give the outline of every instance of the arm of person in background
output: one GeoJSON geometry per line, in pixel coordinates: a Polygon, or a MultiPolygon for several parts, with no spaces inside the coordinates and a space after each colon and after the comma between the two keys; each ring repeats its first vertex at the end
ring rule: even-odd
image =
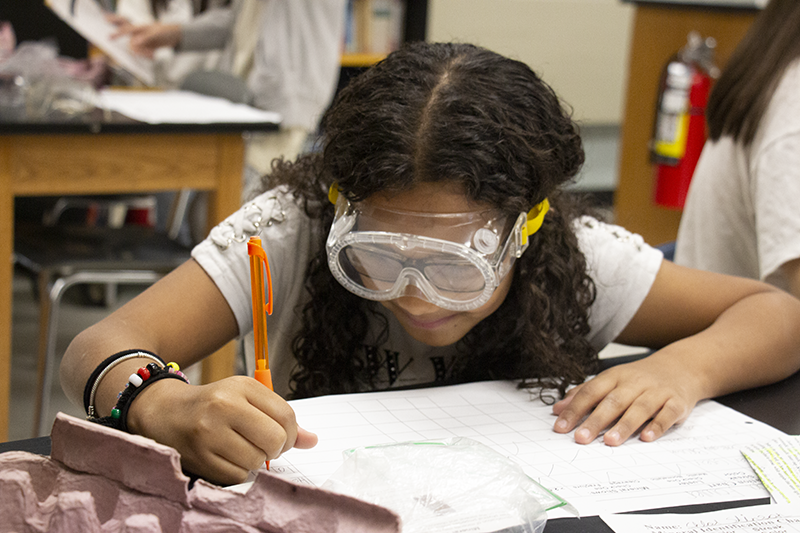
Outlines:
{"type": "MultiPolygon", "coordinates": [[[[752,173],[750,190],[752,191],[759,266],[762,279],[776,284],[800,299],[800,211],[796,208],[800,194],[800,135],[797,118],[792,118],[794,127],[788,133],[785,126],[771,129],[770,142],[752,147],[750,153],[752,173]]],[[[792,86],[792,98],[789,103],[779,108],[783,116],[797,117],[800,110],[800,98],[796,96],[798,84],[792,86]]],[[[783,124],[774,119],[766,124],[770,127],[774,121],[783,124]]],[[[800,76],[795,73],[795,78],[800,80],[800,76]]]]}
{"type": "Polygon", "coordinates": [[[117,31],[111,38],[126,36],[130,37],[130,50],[137,55],[152,58],[157,48],[168,47],[183,51],[193,50],[198,51],[206,51],[224,48],[231,38],[235,15],[234,10],[229,7],[219,7],[210,9],[195,17],[192,21],[182,24],[168,24],[157,22],[151,24],[139,25],[131,24],[126,18],[108,14],[107,19],[117,26],[117,31]]]}
{"type": "Polygon", "coordinates": [[[795,297],[800,298],[800,258],[786,262],[780,267],[789,284],[790,291],[795,297]]]}
{"type": "MultiPolygon", "coordinates": [[[[180,453],[183,466],[189,471],[217,483],[230,484],[244,481],[248,472],[261,466],[265,460],[274,459],[291,447],[310,448],[316,444],[316,436],[298,427],[291,407],[279,396],[252,378],[235,376],[205,385],[189,385],[173,379],[156,382],[144,389],[131,405],[127,421],[131,431],[175,448],[180,453]]],[[[234,338],[238,333],[234,315],[218,288],[194,260],[190,260],[103,320],[77,335],[67,349],[61,364],[61,384],[69,399],[82,407],[84,388],[93,370],[110,355],[129,349],[147,350],[184,368],[200,361],[234,338]]],[[[95,403],[100,416],[108,416],[129,376],[150,361],[133,359],[116,365],[100,382],[95,403]]]]}
{"type": "Polygon", "coordinates": [[[619,445],[641,428],[640,440],[654,441],[674,425],[686,419],[698,401],[779,381],[800,369],[800,301],[789,294],[761,282],[691,269],[663,261],[654,283],[642,305],[617,340],[624,344],[663,347],[648,357],[632,363],[615,366],[571,390],[564,399],[554,404],[555,432],[566,433],[577,427],[574,439],[580,443],[590,443],[605,429],[604,442],[609,445],[619,445]]]}

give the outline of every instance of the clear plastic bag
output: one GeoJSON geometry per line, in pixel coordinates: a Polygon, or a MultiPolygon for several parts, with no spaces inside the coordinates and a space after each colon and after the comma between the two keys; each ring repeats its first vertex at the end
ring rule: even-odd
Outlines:
{"type": "Polygon", "coordinates": [[[75,68],[67,60],[59,58],[57,46],[49,41],[33,42],[26,41],[18,45],[14,51],[0,63],[0,114],[4,119],[19,120],[39,120],[56,113],[63,117],[82,115],[95,108],[98,103],[97,92],[87,79],[82,79],[75,68]]]}
{"type": "Polygon", "coordinates": [[[547,520],[546,509],[567,505],[564,501],[531,480],[516,463],[473,439],[459,437],[437,441],[407,442],[357,448],[345,451],[343,464],[325,483],[322,488],[356,497],[391,509],[401,517],[404,533],[500,533],[541,533],[547,520]]]}

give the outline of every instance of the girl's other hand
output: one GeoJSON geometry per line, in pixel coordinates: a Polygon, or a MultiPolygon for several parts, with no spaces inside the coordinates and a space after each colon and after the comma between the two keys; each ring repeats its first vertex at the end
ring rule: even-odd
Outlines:
{"type": "Polygon", "coordinates": [[[210,481],[225,485],[244,482],[250,470],[258,469],[266,460],[275,459],[291,448],[310,448],[317,444],[317,436],[297,426],[293,410],[282,398],[252,378],[241,376],[234,376],[207,385],[193,386],[174,380],[166,380],[156,383],[144,390],[132,405],[128,415],[128,424],[132,431],[173,447],[180,453],[182,465],[185,469],[210,481]]]}
{"type": "Polygon", "coordinates": [[[553,406],[553,413],[558,416],[553,429],[558,433],[567,433],[575,429],[575,441],[583,445],[592,442],[605,430],[603,440],[606,445],[614,446],[622,444],[641,428],[640,440],[648,442],[658,439],[672,426],[685,420],[695,406],[703,397],[699,383],[667,358],[657,353],[642,360],[610,368],[585,383],[570,390],[564,398],[553,406]]]}
{"type": "Polygon", "coordinates": [[[635,315],[615,341],[634,346],[664,347],[648,357],[635,362],[613,367],[570,391],[566,397],[554,405],[553,411],[558,417],[553,428],[558,434],[575,430],[575,441],[584,444],[591,442],[604,431],[603,440],[608,445],[620,445],[641,429],[640,440],[655,441],[674,425],[685,420],[700,400],[775,382],[797,372],[800,365],[800,302],[789,294],[757,281],[681,267],[664,260],[649,293],[635,315]]]}

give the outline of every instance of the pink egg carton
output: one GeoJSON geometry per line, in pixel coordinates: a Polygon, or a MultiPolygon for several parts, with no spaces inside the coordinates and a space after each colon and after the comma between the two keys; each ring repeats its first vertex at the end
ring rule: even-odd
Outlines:
{"type": "Polygon", "coordinates": [[[389,510],[363,501],[307,485],[301,485],[262,471],[245,494],[199,480],[189,489],[189,478],[181,471],[179,454],[176,450],[141,436],[129,434],[59,413],[53,426],[51,457],[15,451],[0,454],[0,531],[26,532],[129,533],[149,533],[172,532],[187,533],[240,531],[250,533],[400,533],[400,518],[389,510]]]}

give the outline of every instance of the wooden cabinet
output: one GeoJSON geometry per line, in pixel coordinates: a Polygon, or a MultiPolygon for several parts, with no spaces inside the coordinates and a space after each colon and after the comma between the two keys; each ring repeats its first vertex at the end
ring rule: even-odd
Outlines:
{"type": "Polygon", "coordinates": [[[629,72],[620,144],[619,178],[614,203],[615,221],[630,230],[639,233],[651,244],[659,244],[676,239],[681,212],[656,206],[653,201],[653,168],[649,159],[649,144],[652,134],[660,75],[665,64],[686,42],[688,33],[693,30],[700,32],[703,37],[713,37],[717,40],[716,63],[722,68],[758,13],[755,8],[717,8],[643,3],[636,6],[630,47],[629,72]]]}

